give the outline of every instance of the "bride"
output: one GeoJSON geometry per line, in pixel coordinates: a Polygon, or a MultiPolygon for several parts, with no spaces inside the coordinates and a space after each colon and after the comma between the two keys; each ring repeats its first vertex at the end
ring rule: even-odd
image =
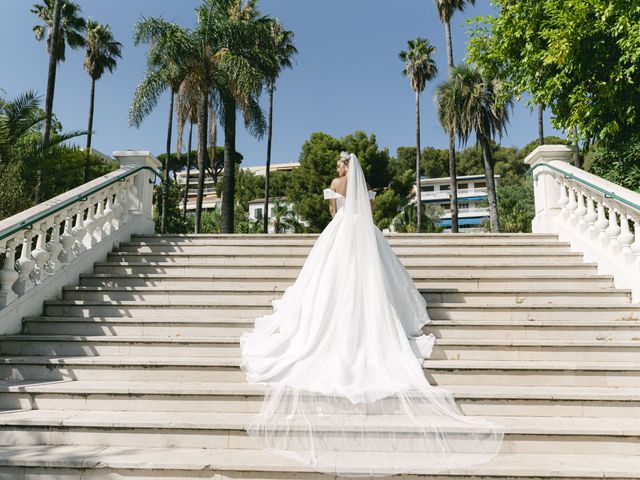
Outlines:
{"type": "Polygon", "coordinates": [[[242,368],[249,382],[265,385],[267,389],[260,412],[248,421],[247,432],[264,448],[293,459],[319,472],[347,476],[379,476],[403,473],[429,473],[486,462],[498,453],[503,437],[503,427],[479,418],[464,416],[458,408],[451,393],[429,384],[423,373],[423,360],[430,357],[435,338],[422,332],[422,327],[429,322],[424,298],[372,219],[370,202],[374,196],[368,190],[362,169],[356,156],[342,152],[337,163],[339,176],[323,194],[330,201],[333,218],[315,242],[294,284],[286,289],[281,299],[273,301],[273,313],[256,318],[254,330],[241,336],[242,368]]]}

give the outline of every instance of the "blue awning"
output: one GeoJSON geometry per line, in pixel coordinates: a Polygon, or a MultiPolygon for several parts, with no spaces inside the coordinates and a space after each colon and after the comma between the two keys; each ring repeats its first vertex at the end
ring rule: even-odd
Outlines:
{"type": "MultiPolygon", "coordinates": [[[[458,222],[459,226],[480,225],[485,221],[489,221],[489,217],[465,217],[461,218],[458,218],[458,222]]],[[[443,219],[437,222],[440,227],[451,227],[451,218],[443,219]]]]}

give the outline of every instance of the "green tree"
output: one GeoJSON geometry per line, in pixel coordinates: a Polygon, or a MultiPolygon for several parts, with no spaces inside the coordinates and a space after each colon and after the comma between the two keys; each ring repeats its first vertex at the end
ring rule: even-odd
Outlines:
{"type": "Polygon", "coordinates": [[[498,188],[498,209],[502,231],[512,233],[530,233],[531,229],[532,221],[535,215],[535,210],[533,186],[530,178],[520,178],[516,182],[510,183],[502,183],[498,188]]]}
{"type": "MultiPolygon", "coordinates": [[[[269,202],[270,190],[270,173],[272,138],[273,116],[273,100],[276,80],[280,73],[283,69],[292,67],[292,57],[297,54],[297,50],[293,43],[293,32],[285,30],[279,21],[275,20],[270,25],[271,38],[273,51],[271,53],[276,60],[275,64],[276,68],[267,79],[268,98],[269,105],[267,139],[267,151],[264,194],[264,200],[263,211],[267,212],[269,202]]],[[[263,221],[263,233],[268,233],[268,219],[265,214],[263,221]]]]}
{"type": "Polygon", "coordinates": [[[139,127],[144,119],[154,110],[162,93],[169,89],[169,113],[168,117],[165,161],[163,165],[163,174],[160,216],[160,232],[166,233],[166,216],[165,212],[169,193],[169,168],[168,161],[171,150],[171,138],[173,127],[174,103],[175,95],[186,76],[185,60],[188,56],[190,44],[190,31],[176,24],[160,18],[144,18],[134,26],[134,45],[149,44],[147,55],[147,70],[144,78],[136,89],[129,111],[129,124],[139,127]]]}
{"type": "Polygon", "coordinates": [[[293,204],[296,212],[309,223],[308,231],[319,232],[328,224],[331,219],[327,202],[323,197],[323,190],[329,186],[332,179],[336,177],[336,161],[341,151],[349,151],[357,155],[359,159],[368,182],[372,189],[379,190],[387,186],[391,180],[390,166],[391,162],[388,150],[379,148],[374,134],[368,136],[363,132],[359,131],[338,139],[324,133],[316,132],[303,144],[300,156],[300,167],[291,172],[289,181],[286,188],[286,196],[293,204]]]}
{"type": "Polygon", "coordinates": [[[420,212],[421,208],[420,161],[420,95],[423,91],[427,82],[433,79],[437,74],[437,68],[433,56],[435,51],[435,47],[431,45],[427,39],[418,37],[414,40],[408,40],[408,50],[399,52],[399,58],[405,65],[402,74],[409,78],[411,88],[415,92],[416,112],[416,191],[417,219],[417,232],[421,231],[421,216],[420,212]]]}
{"type": "Polygon", "coordinates": [[[496,135],[502,135],[508,122],[508,113],[514,101],[509,97],[500,97],[501,85],[499,81],[476,68],[465,65],[461,65],[454,68],[449,79],[438,86],[436,93],[436,100],[440,122],[447,131],[454,128],[462,143],[466,144],[472,132],[476,134],[477,141],[481,148],[486,178],[491,228],[494,233],[500,231],[494,175],[494,162],[491,146],[491,142],[496,135]]]}
{"type": "Polygon", "coordinates": [[[556,127],[572,132],[576,127],[580,137],[588,143],[595,139],[616,145],[618,135],[625,135],[637,130],[639,122],[640,90],[637,86],[640,82],[640,71],[637,67],[640,56],[640,10],[634,3],[627,0],[521,0],[517,2],[506,0],[494,0],[500,15],[476,19],[469,46],[469,57],[487,71],[505,81],[507,90],[519,95],[525,92],[530,92],[532,104],[549,105],[554,116],[553,121],[556,127]]]}
{"type": "MultiPolygon", "coordinates": [[[[43,23],[32,28],[37,41],[41,41],[46,35],[47,51],[49,56],[45,110],[43,141],[43,153],[50,142],[57,64],[65,59],[66,45],[73,49],[83,48],[85,41],[83,35],[86,25],[85,20],[79,16],[80,8],[77,4],[69,0],[43,0],[43,4],[34,4],[31,10],[43,23]]],[[[39,204],[42,171],[38,162],[36,166],[35,202],[39,204]]]]}
{"type": "MultiPolygon", "coordinates": [[[[451,33],[451,19],[456,11],[463,11],[469,5],[474,5],[476,0],[435,0],[439,18],[444,26],[447,56],[448,73],[450,77],[454,66],[453,47],[451,33]]],[[[451,231],[456,234],[459,230],[458,221],[457,178],[457,174],[455,148],[455,125],[448,130],[449,135],[448,156],[451,200],[450,204],[451,218],[451,231]]]]}
{"type": "Polygon", "coordinates": [[[121,52],[122,44],[118,42],[114,39],[109,25],[102,24],[90,19],[87,23],[86,48],[86,52],[84,60],[84,67],[91,79],[88,126],[87,131],[86,158],[84,169],[84,181],[87,182],[89,177],[89,168],[94,116],[95,84],[102,76],[106,70],[113,72],[117,65],[117,59],[121,57],[121,52]]]}

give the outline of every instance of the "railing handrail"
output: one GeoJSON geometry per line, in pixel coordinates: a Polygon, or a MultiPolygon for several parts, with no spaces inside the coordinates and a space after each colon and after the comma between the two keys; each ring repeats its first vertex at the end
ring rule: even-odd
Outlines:
{"type": "MultiPolygon", "coordinates": [[[[157,176],[161,177],[160,171],[152,167],[144,165],[140,165],[116,175],[102,183],[82,193],[60,202],[19,222],[15,225],[4,230],[0,231],[0,240],[3,240],[20,231],[30,227],[35,223],[56,213],[80,201],[84,201],[90,196],[114,184],[122,181],[128,177],[143,170],[148,170],[152,172],[157,176]]],[[[55,198],[49,201],[55,200],[55,198]]]]}
{"type": "Polygon", "coordinates": [[[620,196],[614,192],[598,186],[571,173],[567,172],[552,164],[544,162],[540,162],[533,165],[525,174],[525,176],[531,175],[536,168],[544,166],[562,174],[566,178],[576,181],[590,188],[591,189],[603,194],[607,198],[611,198],[620,202],[640,212],[640,205],[633,202],[620,196]]]}

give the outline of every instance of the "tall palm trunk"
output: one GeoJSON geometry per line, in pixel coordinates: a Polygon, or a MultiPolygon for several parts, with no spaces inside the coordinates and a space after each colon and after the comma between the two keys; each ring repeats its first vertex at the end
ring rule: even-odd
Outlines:
{"type": "Polygon", "coordinates": [[[272,133],[273,111],[274,81],[272,78],[269,83],[269,108],[268,121],[267,144],[267,154],[266,161],[265,182],[264,199],[263,212],[263,233],[268,234],[268,220],[269,222],[268,213],[269,199],[270,177],[271,151],[272,149],[272,133]]]}
{"type": "Polygon", "coordinates": [[[161,209],[161,233],[166,233],[167,202],[169,189],[169,167],[171,148],[171,143],[174,101],[175,91],[171,88],[170,97],[170,105],[168,121],[167,133],[166,152],[163,169],[163,175],[161,209]]]}
{"type": "Polygon", "coordinates": [[[497,205],[497,200],[493,161],[491,149],[489,141],[484,135],[478,135],[478,140],[481,146],[484,165],[487,189],[489,210],[491,227],[492,232],[496,233],[500,232],[500,226],[497,205]]]}
{"type": "Polygon", "coordinates": [[[217,182],[216,170],[217,168],[217,118],[216,112],[213,105],[211,104],[209,105],[210,113],[210,134],[209,143],[211,148],[210,163],[210,167],[212,172],[214,176],[214,183],[217,182]]]}
{"type": "MultiPolygon", "coordinates": [[[[51,33],[47,82],[47,87],[45,103],[45,119],[42,143],[42,154],[44,155],[50,141],[53,103],[57,67],[56,48],[59,42],[62,4],[62,0],[55,0],[54,11],[54,21],[51,33]]],[[[42,164],[45,158],[41,158],[37,167],[36,174],[36,181],[34,195],[35,204],[40,203],[41,184],[42,172],[42,164]]]]}
{"type": "Polygon", "coordinates": [[[190,121],[188,141],[187,164],[187,173],[185,185],[185,192],[183,200],[183,218],[186,218],[188,198],[190,183],[191,156],[192,146],[192,137],[193,123],[194,122],[190,121]]]}
{"type": "Polygon", "coordinates": [[[544,145],[544,108],[542,104],[538,104],[538,128],[539,142],[539,146],[544,145]]]}
{"type": "Polygon", "coordinates": [[[85,154],[84,171],[83,179],[85,183],[89,181],[89,167],[91,151],[92,135],[93,127],[94,109],[95,87],[95,79],[91,78],[90,96],[89,111],[88,126],[87,131],[87,142],[85,154]]]}
{"type": "Polygon", "coordinates": [[[578,132],[578,127],[574,125],[573,130],[573,134],[574,138],[573,145],[575,148],[573,155],[573,160],[574,166],[578,167],[576,168],[581,168],[581,161],[579,149],[578,132]]]}
{"type": "Polygon", "coordinates": [[[195,221],[195,233],[201,233],[201,220],[204,189],[205,168],[208,152],[207,152],[208,110],[208,93],[205,91],[201,93],[200,103],[198,107],[198,169],[199,171],[196,204],[195,221]]]}
{"type": "Polygon", "coordinates": [[[416,92],[416,210],[417,217],[416,224],[416,230],[419,234],[421,231],[421,193],[420,170],[421,143],[420,140],[420,109],[419,92],[416,92]]]}
{"type": "Polygon", "coordinates": [[[224,120],[224,133],[225,137],[224,148],[224,168],[223,191],[221,214],[221,233],[234,233],[235,173],[236,114],[236,101],[227,97],[224,101],[225,116],[224,120]]]}
{"type": "MultiPolygon", "coordinates": [[[[457,174],[455,147],[455,128],[451,128],[449,132],[449,165],[450,187],[450,201],[451,223],[451,233],[458,233],[459,229],[458,214],[457,174]]],[[[450,20],[447,20],[444,24],[446,41],[447,57],[449,78],[454,67],[450,20]]]]}

